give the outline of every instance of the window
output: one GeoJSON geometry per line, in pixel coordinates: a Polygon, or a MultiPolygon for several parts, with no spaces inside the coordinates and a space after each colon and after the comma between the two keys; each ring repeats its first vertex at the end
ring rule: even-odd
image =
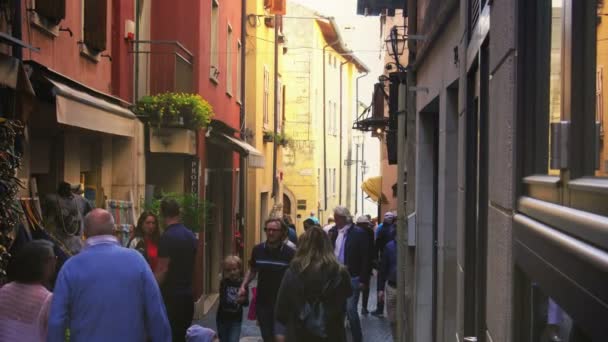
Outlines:
{"type": "Polygon", "coordinates": [[[58,26],[61,20],[65,19],[66,10],[65,5],[65,0],[35,0],[35,12],[50,26],[58,26]]]}
{"type": "Polygon", "coordinates": [[[333,103],[334,107],[334,122],[335,120],[334,127],[335,130],[334,135],[336,135],[337,136],[339,132],[339,124],[341,124],[339,121],[339,116],[337,110],[337,103],[335,102],[333,103]]]}
{"type": "Polygon", "coordinates": [[[228,95],[232,96],[233,79],[232,70],[233,67],[232,62],[232,45],[233,33],[232,28],[229,24],[227,30],[226,53],[226,91],[228,95]]]}
{"type": "Polygon", "coordinates": [[[242,96],[241,92],[242,92],[241,86],[242,76],[242,45],[240,41],[238,41],[237,44],[237,64],[236,68],[237,76],[236,74],[237,79],[236,84],[236,96],[237,102],[242,103],[242,96]]]}
{"type": "Polygon", "coordinates": [[[106,49],[107,9],[107,2],[104,0],[84,0],[83,3],[84,6],[83,11],[83,42],[90,53],[94,54],[98,54],[106,49]]]}
{"type": "Polygon", "coordinates": [[[327,133],[331,135],[333,135],[333,129],[332,125],[333,123],[332,114],[333,116],[332,110],[333,106],[332,105],[332,100],[328,101],[327,106],[326,113],[327,111],[327,133]]]}
{"type": "Polygon", "coordinates": [[[212,0],[211,18],[210,41],[210,78],[216,83],[218,83],[218,78],[220,73],[219,66],[218,36],[219,30],[219,5],[218,0],[212,0]]]}
{"type": "Polygon", "coordinates": [[[336,195],[337,189],[336,191],[337,186],[336,188],[337,181],[336,174],[336,168],[334,168],[332,172],[333,172],[333,183],[332,181],[333,186],[332,190],[334,195],[336,195]]]}
{"type": "Polygon", "coordinates": [[[282,83],[279,79],[278,84],[277,104],[278,110],[276,114],[277,116],[276,121],[277,119],[277,131],[281,132],[282,128],[282,124],[283,112],[282,113],[283,105],[283,88],[282,83]]]}
{"type": "Polygon", "coordinates": [[[307,201],[305,200],[297,200],[297,209],[300,210],[306,210],[307,208],[307,201]]]}
{"type": "Polygon", "coordinates": [[[269,71],[267,66],[264,66],[264,72],[263,70],[264,75],[263,84],[263,121],[264,127],[267,127],[269,123],[269,98],[270,78],[269,71]]]}

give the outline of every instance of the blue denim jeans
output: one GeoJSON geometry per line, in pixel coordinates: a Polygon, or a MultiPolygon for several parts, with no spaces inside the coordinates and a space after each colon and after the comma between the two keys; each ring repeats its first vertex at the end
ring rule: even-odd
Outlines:
{"type": "Polygon", "coordinates": [[[240,340],[241,330],[241,322],[237,321],[232,321],[222,322],[218,321],[217,323],[218,335],[221,342],[237,342],[240,340]]]}
{"type": "Polygon", "coordinates": [[[347,317],[350,326],[353,339],[353,342],[362,342],[362,331],[359,316],[358,310],[358,306],[360,294],[360,282],[359,277],[351,277],[351,284],[353,292],[351,297],[348,298],[347,303],[347,317]]]}

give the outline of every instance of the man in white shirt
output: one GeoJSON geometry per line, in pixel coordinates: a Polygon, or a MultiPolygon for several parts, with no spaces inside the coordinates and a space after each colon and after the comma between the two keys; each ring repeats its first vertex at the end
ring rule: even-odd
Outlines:
{"type": "Polygon", "coordinates": [[[327,233],[329,233],[329,230],[334,227],[335,223],[334,224],[334,219],[333,217],[329,217],[328,220],[328,224],[323,227],[323,230],[327,233]]]}

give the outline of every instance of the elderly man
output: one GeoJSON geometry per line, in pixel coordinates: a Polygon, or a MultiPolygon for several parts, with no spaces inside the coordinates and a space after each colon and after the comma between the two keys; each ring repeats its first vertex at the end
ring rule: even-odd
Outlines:
{"type": "Polygon", "coordinates": [[[329,236],[334,247],[334,252],[339,262],[346,266],[350,274],[353,293],[347,302],[347,317],[349,321],[354,342],[362,342],[362,331],[357,308],[359,300],[360,290],[365,287],[364,281],[369,276],[371,266],[368,236],[366,232],[352,223],[352,216],[346,207],[339,206],[334,209],[334,214],[335,226],[329,230],[329,236]]]}
{"type": "Polygon", "coordinates": [[[109,341],[171,341],[171,332],[158,285],[146,261],[137,251],[121,247],[113,234],[114,220],[110,213],[101,209],[95,209],[86,216],[84,221],[86,240],[85,247],[81,253],[69,259],[63,266],[58,276],[52,301],[48,326],[48,341],[65,341],[66,330],[70,329],[70,341],[104,342],[109,341]]]}

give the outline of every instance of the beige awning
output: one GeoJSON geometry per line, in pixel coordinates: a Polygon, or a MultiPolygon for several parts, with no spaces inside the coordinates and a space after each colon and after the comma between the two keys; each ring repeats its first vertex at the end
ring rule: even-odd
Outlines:
{"type": "Polygon", "coordinates": [[[71,87],[55,80],[48,79],[54,87],[53,92],[56,98],[56,108],[57,122],[66,125],[120,136],[133,137],[135,133],[135,124],[136,116],[129,110],[125,108],[71,87]]]}
{"type": "Polygon", "coordinates": [[[367,179],[361,184],[361,188],[369,197],[372,201],[377,202],[380,200],[382,204],[388,203],[386,196],[382,192],[382,179],[381,175],[376,177],[372,177],[367,179]]]}
{"type": "Polygon", "coordinates": [[[21,61],[8,55],[0,54],[0,84],[18,91],[22,91],[31,95],[35,95],[33,88],[21,61]]]}
{"type": "Polygon", "coordinates": [[[251,145],[244,141],[223,133],[212,130],[210,136],[213,141],[226,145],[230,147],[241,154],[245,155],[248,160],[248,166],[252,168],[265,168],[265,159],[263,154],[251,145]]]}

